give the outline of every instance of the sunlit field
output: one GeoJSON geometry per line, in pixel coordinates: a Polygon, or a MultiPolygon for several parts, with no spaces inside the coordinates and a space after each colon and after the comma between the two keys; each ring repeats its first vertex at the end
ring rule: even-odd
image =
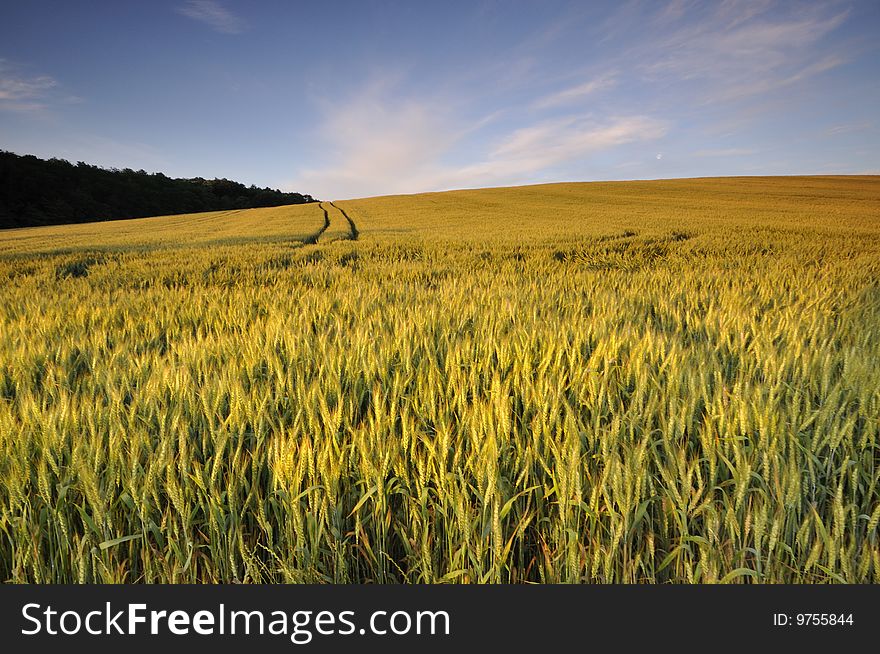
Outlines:
{"type": "Polygon", "coordinates": [[[880,177],[786,177],[565,184],[400,196],[0,232],[0,579],[17,582],[638,583],[879,583],[880,565],[880,177]]]}

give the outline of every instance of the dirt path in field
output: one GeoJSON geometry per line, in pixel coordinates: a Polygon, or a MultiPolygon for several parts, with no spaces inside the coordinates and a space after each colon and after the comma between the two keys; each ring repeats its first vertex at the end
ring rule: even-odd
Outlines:
{"type": "Polygon", "coordinates": [[[303,244],[310,245],[317,244],[319,239],[322,235],[330,226],[330,221],[328,211],[324,206],[323,202],[319,203],[319,208],[323,211],[324,219],[323,226],[316,232],[306,237],[302,241],[303,244]]]}
{"type": "Polygon", "coordinates": [[[332,202],[328,203],[339,211],[347,221],[349,225],[350,232],[349,239],[354,241],[358,240],[359,235],[359,231],[351,217],[342,209],[336,205],[332,202]]]}

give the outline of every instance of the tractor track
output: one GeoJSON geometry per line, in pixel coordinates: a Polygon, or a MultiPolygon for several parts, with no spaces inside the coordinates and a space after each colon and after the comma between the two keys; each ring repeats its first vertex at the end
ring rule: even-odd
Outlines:
{"type": "Polygon", "coordinates": [[[357,241],[359,237],[359,231],[356,225],[352,219],[347,213],[347,212],[336,205],[332,202],[329,202],[329,204],[339,211],[346,220],[348,222],[350,231],[349,240],[357,241]]]}
{"type": "Polygon", "coordinates": [[[318,241],[325,231],[329,228],[330,224],[329,214],[323,202],[319,202],[319,208],[323,211],[324,217],[324,222],[321,228],[316,232],[302,239],[302,243],[305,245],[313,245],[318,243],[318,241]]]}

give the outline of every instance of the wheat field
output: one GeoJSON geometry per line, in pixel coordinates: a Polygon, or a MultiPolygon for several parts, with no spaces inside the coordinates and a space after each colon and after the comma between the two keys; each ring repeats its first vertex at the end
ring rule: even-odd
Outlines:
{"type": "Polygon", "coordinates": [[[782,177],[565,184],[450,192],[0,232],[0,579],[28,583],[285,582],[302,583],[879,583],[880,564],[880,177],[782,177]]]}

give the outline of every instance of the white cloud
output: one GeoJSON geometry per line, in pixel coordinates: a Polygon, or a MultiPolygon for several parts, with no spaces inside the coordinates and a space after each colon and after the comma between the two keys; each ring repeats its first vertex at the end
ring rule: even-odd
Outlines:
{"type": "Polygon", "coordinates": [[[691,4],[693,0],[671,0],[661,12],[658,18],[661,22],[677,20],[683,17],[691,4]]]}
{"type": "Polygon", "coordinates": [[[833,126],[827,129],[825,133],[829,136],[832,136],[854,132],[862,131],[871,129],[874,125],[870,122],[866,121],[865,122],[842,124],[833,126]]]}
{"type": "Polygon", "coordinates": [[[656,139],[664,135],[667,130],[665,123],[646,116],[613,117],[600,122],[589,116],[569,116],[564,118],[546,121],[533,126],[518,129],[503,140],[501,144],[492,151],[487,161],[479,166],[497,167],[518,173],[528,173],[582,158],[592,153],[630,142],[656,139]]]}
{"type": "Polygon", "coordinates": [[[28,100],[41,97],[49,90],[58,85],[57,82],[52,78],[48,76],[41,76],[29,79],[25,79],[3,76],[0,80],[0,100],[5,101],[15,101],[28,100]]]}
{"type": "Polygon", "coordinates": [[[756,154],[758,151],[754,149],[744,148],[728,148],[724,149],[711,149],[701,150],[694,153],[694,156],[701,157],[725,157],[746,156],[756,154]]]}
{"type": "Polygon", "coordinates": [[[827,56],[804,67],[788,78],[784,82],[788,84],[794,83],[806,79],[833,69],[848,62],[847,58],[835,54],[827,56]]]}
{"type": "Polygon", "coordinates": [[[47,102],[53,90],[59,86],[57,81],[53,77],[46,75],[41,75],[29,77],[24,76],[5,60],[0,59],[0,109],[10,111],[31,112],[44,110],[47,106],[47,102]]]}
{"type": "Polygon", "coordinates": [[[214,0],[189,0],[177,8],[178,13],[205,24],[218,32],[228,34],[237,34],[243,32],[246,25],[244,21],[214,0]]]}
{"type": "Polygon", "coordinates": [[[612,75],[606,75],[565,89],[550,95],[538,99],[534,104],[534,108],[541,109],[551,108],[569,104],[599,91],[613,87],[617,83],[612,75]]]}
{"type": "Polygon", "coordinates": [[[301,170],[292,188],[309,188],[308,192],[317,197],[335,197],[408,192],[418,190],[412,181],[430,174],[432,165],[451,147],[458,137],[438,102],[399,98],[392,79],[379,79],[371,82],[349,99],[337,97],[322,103],[324,117],[315,137],[325,162],[317,167],[301,170]]]}
{"type": "Polygon", "coordinates": [[[651,80],[663,82],[684,80],[699,81],[709,102],[724,102],[769,92],[810,78],[846,63],[848,59],[840,53],[827,51],[820,45],[823,38],[844,23],[849,12],[830,13],[821,5],[805,7],[798,13],[785,16],[768,15],[773,3],[726,0],[707,15],[670,32],[656,35],[641,47],[638,59],[645,62],[640,69],[651,80]]]}
{"type": "MultiPolygon", "coordinates": [[[[528,39],[529,66],[506,77],[499,71],[469,70],[469,85],[479,91],[456,93],[460,78],[436,85],[433,97],[419,97],[400,93],[399,87],[391,83],[370,86],[346,102],[344,97],[328,101],[318,138],[321,156],[319,162],[300,171],[292,188],[306,189],[319,197],[343,197],[527,183],[549,178],[570,178],[600,159],[598,153],[612,152],[626,145],[661,139],[673,127],[672,123],[656,116],[673,116],[683,110],[687,113],[713,102],[711,112],[724,112],[723,104],[736,102],[736,117],[746,120],[751,108],[741,102],[793,89],[848,62],[842,42],[825,38],[848,19],[835,3],[812,4],[804,7],[779,4],[773,0],[722,0],[719,3],[676,0],[659,5],[640,0],[624,3],[607,22],[594,27],[594,34],[607,36],[601,63],[604,74],[595,74],[597,62],[586,62],[595,77],[575,76],[568,67],[555,69],[564,71],[555,78],[554,87],[547,76],[534,71],[541,69],[544,39],[528,39]],[[481,132],[481,119],[472,115],[479,106],[486,116],[501,116],[481,132]],[[534,88],[554,89],[541,95],[534,88]]],[[[749,144],[731,142],[737,147],[697,150],[695,157],[743,157],[753,153],[749,144]]],[[[558,42],[573,23],[556,21],[548,33],[558,42]]],[[[643,157],[656,159],[658,148],[645,151],[643,157]]],[[[614,158],[602,155],[603,166],[614,158]]]]}
{"type": "Polygon", "coordinates": [[[548,121],[516,130],[501,141],[484,160],[447,172],[445,188],[529,183],[543,173],[571,163],[582,161],[592,155],[629,143],[654,140],[667,134],[667,126],[664,122],[645,116],[623,116],[600,120],[587,116],[571,116],[558,120],[548,121]]]}
{"type": "Polygon", "coordinates": [[[493,121],[495,114],[475,121],[455,115],[454,106],[437,98],[413,99],[401,98],[392,83],[381,81],[369,85],[350,100],[336,98],[325,106],[325,119],[318,136],[325,159],[319,166],[301,170],[288,187],[306,189],[317,197],[338,198],[508,184],[527,183],[562,164],[582,160],[594,153],[627,143],[658,138],[666,133],[666,124],[646,116],[623,116],[599,119],[589,115],[572,115],[513,128],[496,139],[493,145],[464,144],[464,138],[493,121]],[[470,145],[468,153],[456,152],[456,146],[470,145]]]}

